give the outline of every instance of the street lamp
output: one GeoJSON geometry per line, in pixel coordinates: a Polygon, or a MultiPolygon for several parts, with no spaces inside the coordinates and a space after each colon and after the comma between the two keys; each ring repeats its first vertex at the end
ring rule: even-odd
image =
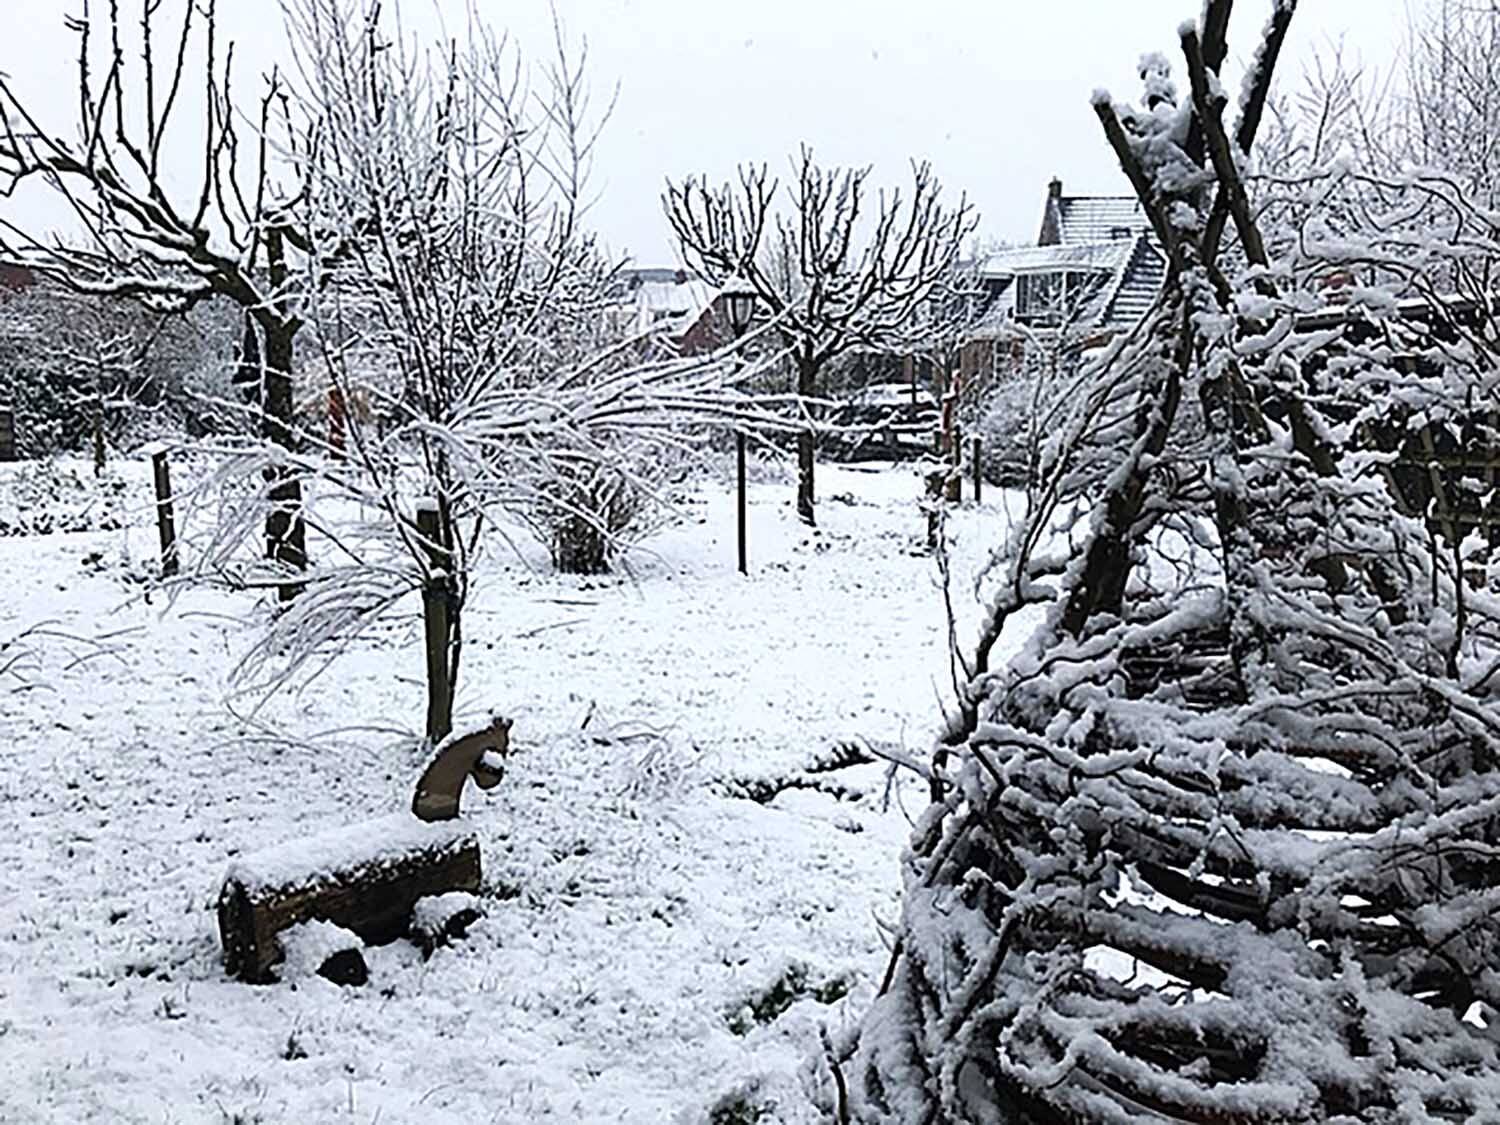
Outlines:
{"type": "Polygon", "coordinates": [[[731,330],[736,341],[740,339],[749,328],[754,312],[757,296],[753,285],[741,275],[735,275],[723,286],[722,293],[731,330]]]}
{"type": "MultiPolygon", "coordinates": [[[[721,292],[730,327],[736,342],[740,340],[749,328],[753,317],[757,297],[753,285],[741,275],[737,274],[726,282],[721,292]]],[[[747,574],[747,506],[746,437],[742,429],[736,429],[737,488],[738,569],[741,574],[747,574]]]]}

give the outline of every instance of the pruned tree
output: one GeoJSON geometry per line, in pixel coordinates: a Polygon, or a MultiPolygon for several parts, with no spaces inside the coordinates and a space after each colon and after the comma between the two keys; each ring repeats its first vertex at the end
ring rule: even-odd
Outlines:
{"type": "MultiPolygon", "coordinates": [[[[551,63],[528,72],[515,47],[475,20],[465,38],[432,49],[390,33],[401,24],[399,4],[377,0],[291,0],[286,9],[299,79],[286,93],[299,116],[316,123],[317,142],[291,152],[306,186],[297,238],[341,252],[310,260],[306,316],[337,411],[316,413],[291,465],[317,483],[320,505],[312,521],[334,547],[295,604],[278,616],[239,670],[242,685],[268,694],[301,674],[313,674],[412,594],[420,594],[426,619],[427,737],[438,742],[451,728],[471,576],[487,545],[518,518],[590,529],[612,551],[619,489],[636,485],[635,463],[685,441],[683,421],[756,423],[755,404],[735,388],[757,370],[718,356],[656,359],[650,342],[621,337],[610,328],[611,268],[580,221],[590,156],[599,121],[590,110],[583,60],[571,54],[559,27],[551,63]],[[325,423],[343,435],[336,443],[325,438],[325,423]]],[[[232,565],[246,523],[228,503],[211,547],[200,552],[204,569],[232,565]]]]}
{"type": "MultiPolygon", "coordinates": [[[[1094,99],[1104,132],[1170,256],[1167,287],[1154,313],[1092,365],[1072,415],[1045,449],[1045,485],[1003,551],[964,687],[927,770],[933,798],[904,861],[905,896],[890,967],[871,1013],[834,1058],[839,1115],[859,1122],[1293,1122],[1484,1121],[1500,1113],[1497,875],[1500,855],[1500,601],[1472,584],[1464,526],[1450,540],[1404,509],[1376,423],[1430,431],[1424,409],[1466,425],[1494,411],[1500,361],[1493,271],[1500,261],[1492,210],[1442,172],[1385,175],[1313,167],[1288,187],[1328,202],[1299,216],[1301,238],[1261,229],[1245,173],[1295,3],[1276,0],[1231,128],[1221,81],[1231,0],[1206,0],[1200,19],[1179,29],[1189,89],[1180,95],[1161,56],[1144,61],[1145,105],[1094,99]],[[1352,261],[1369,277],[1342,306],[1319,308],[1318,279],[1352,261]],[[1002,634],[1023,606],[1039,606],[1042,622],[1001,668],[1002,634]],[[1190,396],[1202,404],[1202,433],[1179,445],[1190,396]]],[[[1453,474],[1431,465],[1434,491],[1458,487],[1453,474]]]]}
{"type": "MultiPolygon", "coordinates": [[[[796,182],[787,192],[788,214],[776,210],[779,183],[762,167],[741,166],[737,182],[715,187],[695,175],[668,185],[662,203],[687,264],[716,287],[738,276],[751,284],[778,331],[796,370],[796,391],[810,412],[821,374],[830,363],[857,350],[900,354],[922,348],[932,325],[926,319],[934,289],[950,274],[976,219],[964,198],[952,207],[944,206],[939,183],[927,163],[914,163],[909,199],[898,190],[869,197],[869,168],[825,169],[816,163],[811,148],[804,146],[795,164],[796,182]]],[[[798,515],[807,524],[815,522],[815,430],[808,424],[798,436],[798,515]]]]}
{"type": "MultiPolygon", "coordinates": [[[[263,438],[272,446],[291,451],[297,442],[293,421],[293,348],[303,321],[298,311],[295,254],[313,249],[300,241],[292,210],[301,192],[294,163],[278,161],[273,133],[288,132],[280,147],[295,147],[282,78],[273,71],[250,112],[239,103],[233,45],[220,40],[215,0],[184,0],[174,23],[161,0],[142,4],[138,31],[114,0],[100,19],[86,0],[65,21],[77,38],[77,117],[71,128],[46,119],[9,80],[0,75],[0,197],[35,182],[63,202],[75,226],[68,238],[45,242],[40,234],[0,218],[0,255],[22,260],[37,271],[90,295],[134,298],[159,311],[185,311],[216,295],[243,308],[258,332],[256,400],[263,438]],[[182,152],[195,151],[200,158],[195,171],[182,166],[182,152]]],[[[306,543],[299,482],[275,455],[263,458],[266,481],[265,553],[288,575],[306,565],[306,543]]]]}

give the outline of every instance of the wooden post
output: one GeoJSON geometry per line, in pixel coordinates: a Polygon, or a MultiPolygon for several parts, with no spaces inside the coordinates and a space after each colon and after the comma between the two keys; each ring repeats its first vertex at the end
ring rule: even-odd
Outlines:
{"type": "Polygon", "coordinates": [[[976,505],[980,504],[982,497],[982,438],[977,436],[972,439],[972,453],[973,497],[976,505]]]}
{"type": "Polygon", "coordinates": [[[15,412],[13,408],[8,406],[0,406],[0,462],[17,461],[18,455],[15,428],[15,412]]]}
{"type": "Polygon", "coordinates": [[[742,575],[748,574],[747,563],[747,496],[746,437],[743,432],[736,432],[737,489],[737,526],[738,570],[742,575]]]}
{"type": "Polygon", "coordinates": [[[177,575],[179,567],[178,553],[175,539],[175,524],[168,462],[166,450],[158,450],[152,454],[152,463],[161,558],[161,572],[164,577],[177,575]]]}
{"type": "Polygon", "coordinates": [[[448,649],[450,626],[451,555],[443,538],[441,517],[437,501],[429,498],[419,501],[416,523],[429,559],[430,573],[423,587],[424,628],[428,698],[426,732],[430,741],[436,745],[451,732],[452,686],[449,681],[448,649]]]}
{"type": "Polygon", "coordinates": [[[951,445],[947,452],[949,467],[946,486],[946,497],[949,503],[957,504],[961,502],[962,482],[961,462],[962,458],[962,435],[956,420],[952,422],[951,435],[951,445]]]}
{"type": "Polygon", "coordinates": [[[927,546],[929,551],[937,549],[938,531],[944,503],[944,493],[947,476],[947,471],[940,467],[924,475],[924,496],[922,507],[926,516],[927,546]]]}

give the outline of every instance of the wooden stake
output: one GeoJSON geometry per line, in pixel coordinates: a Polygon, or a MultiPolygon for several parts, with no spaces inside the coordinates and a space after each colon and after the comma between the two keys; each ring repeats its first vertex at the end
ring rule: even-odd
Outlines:
{"type": "Polygon", "coordinates": [[[452,686],[449,680],[448,650],[450,630],[451,555],[444,542],[439,509],[435,500],[423,500],[417,510],[417,526],[429,558],[430,574],[423,587],[424,630],[428,700],[426,731],[430,741],[436,745],[451,732],[452,686]]]}
{"type": "Polygon", "coordinates": [[[746,459],[746,436],[740,431],[736,436],[737,484],[737,523],[738,569],[740,574],[748,574],[747,563],[747,482],[746,459]]]}
{"type": "Polygon", "coordinates": [[[980,504],[982,497],[982,438],[977,436],[972,439],[972,455],[973,497],[976,505],[980,504]]]}
{"type": "Polygon", "coordinates": [[[179,569],[178,553],[175,540],[175,524],[167,452],[159,449],[152,456],[152,461],[161,561],[161,572],[164,577],[176,575],[179,569]]]}

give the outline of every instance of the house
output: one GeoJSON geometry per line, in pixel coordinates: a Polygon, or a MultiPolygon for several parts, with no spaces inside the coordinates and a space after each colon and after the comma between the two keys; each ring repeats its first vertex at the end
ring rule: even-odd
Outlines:
{"type": "Polygon", "coordinates": [[[983,304],[968,342],[960,349],[959,366],[962,380],[1014,372],[1024,361],[1028,348],[1057,346],[1070,354],[1101,345],[1132,325],[1152,307],[1165,279],[1166,261],[1139,200],[1125,196],[1068,196],[1057,178],[1049,183],[1037,245],[997,250],[974,264],[983,304]]]}
{"type": "Polygon", "coordinates": [[[19,292],[29,288],[37,283],[37,278],[33,271],[24,265],[0,263],[0,290],[12,292],[19,292]]]}
{"type": "Polygon", "coordinates": [[[712,286],[681,269],[647,267],[622,269],[617,277],[614,305],[620,329],[633,336],[643,336],[654,332],[662,334],[681,350],[686,351],[684,337],[700,337],[705,333],[699,326],[719,296],[712,286]]]}

